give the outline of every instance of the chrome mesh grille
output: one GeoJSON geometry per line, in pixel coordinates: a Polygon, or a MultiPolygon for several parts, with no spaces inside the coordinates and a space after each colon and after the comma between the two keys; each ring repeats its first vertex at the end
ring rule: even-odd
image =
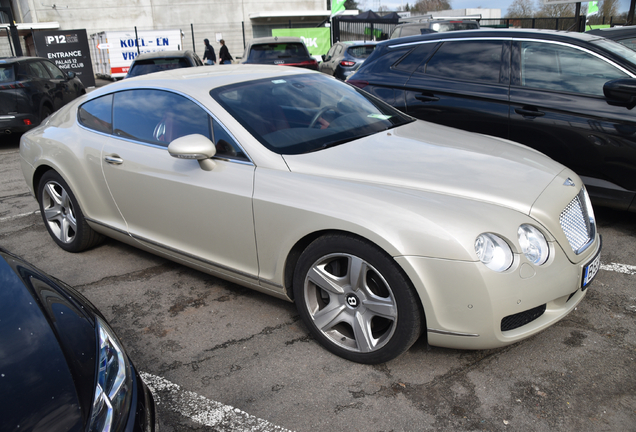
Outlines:
{"type": "Polygon", "coordinates": [[[594,239],[596,232],[595,222],[593,213],[589,199],[585,188],[582,188],[578,195],[571,201],[561,213],[560,218],[560,224],[565,235],[573,251],[578,254],[584,251],[594,239]]]}

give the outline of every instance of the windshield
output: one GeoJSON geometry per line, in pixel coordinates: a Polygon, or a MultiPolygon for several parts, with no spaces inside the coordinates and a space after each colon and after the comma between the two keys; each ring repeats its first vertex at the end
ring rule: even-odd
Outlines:
{"type": "Polygon", "coordinates": [[[414,121],[415,120],[362,91],[332,78],[321,74],[307,74],[264,79],[229,85],[212,90],[210,94],[219,103],[257,139],[267,148],[279,154],[300,154],[314,151],[341,144],[414,121]]]}
{"type": "Polygon", "coordinates": [[[621,57],[630,63],[636,66],[636,52],[619,43],[612,40],[606,39],[600,39],[590,42],[595,45],[596,45],[621,57]]]}

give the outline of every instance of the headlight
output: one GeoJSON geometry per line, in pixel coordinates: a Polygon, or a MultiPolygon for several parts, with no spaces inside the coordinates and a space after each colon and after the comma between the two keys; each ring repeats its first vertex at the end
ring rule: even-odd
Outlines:
{"type": "Polygon", "coordinates": [[[521,249],[527,259],[536,265],[541,265],[545,263],[549,256],[549,248],[544,236],[540,231],[531,225],[523,224],[518,228],[518,238],[521,249]]]}
{"type": "Polygon", "coordinates": [[[493,270],[498,272],[502,272],[508,269],[512,265],[513,259],[513,254],[511,249],[509,246],[503,239],[496,235],[491,233],[483,233],[476,238],[475,243],[475,250],[478,257],[484,265],[493,270]]]}
{"type": "Polygon", "coordinates": [[[101,319],[97,318],[97,331],[99,338],[98,352],[97,379],[90,421],[89,432],[97,432],[121,430],[128,418],[132,388],[132,380],[128,358],[111,329],[101,319]]]}

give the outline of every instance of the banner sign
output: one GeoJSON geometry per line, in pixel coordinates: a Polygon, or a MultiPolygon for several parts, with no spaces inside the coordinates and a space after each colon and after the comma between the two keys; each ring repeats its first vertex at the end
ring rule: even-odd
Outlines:
{"type": "Polygon", "coordinates": [[[331,47],[330,30],[329,28],[296,28],[292,29],[272,29],[272,36],[286,37],[288,36],[295,37],[299,37],[303,40],[311,55],[315,55],[319,56],[327,53],[331,47]]]}
{"type": "Polygon", "coordinates": [[[45,31],[34,32],[33,37],[37,55],[51,61],[64,72],[73,71],[86,87],[95,87],[95,80],[86,30],[82,29],[80,30],[67,30],[45,31]]]}

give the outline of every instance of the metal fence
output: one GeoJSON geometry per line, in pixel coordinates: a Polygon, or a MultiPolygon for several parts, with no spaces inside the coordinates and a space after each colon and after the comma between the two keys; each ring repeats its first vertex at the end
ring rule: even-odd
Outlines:
{"type": "Polygon", "coordinates": [[[371,20],[367,21],[359,20],[343,20],[334,18],[332,22],[332,42],[347,41],[357,41],[361,40],[366,41],[371,40],[378,41],[388,39],[398,23],[397,19],[393,22],[387,22],[387,20],[371,20]]]}
{"type": "MultiPolygon", "coordinates": [[[[554,30],[565,30],[576,31],[576,17],[563,17],[561,18],[513,18],[491,19],[480,19],[480,27],[507,28],[549,29],[554,30]]],[[[625,17],[589,17],[594,24],[606,24],[612,26],[625,24],[625,17]]],[[[586,21],[586,17],[581,15],[580,19],[579,28],[583,28],[582,24],[586,21]]]]}

